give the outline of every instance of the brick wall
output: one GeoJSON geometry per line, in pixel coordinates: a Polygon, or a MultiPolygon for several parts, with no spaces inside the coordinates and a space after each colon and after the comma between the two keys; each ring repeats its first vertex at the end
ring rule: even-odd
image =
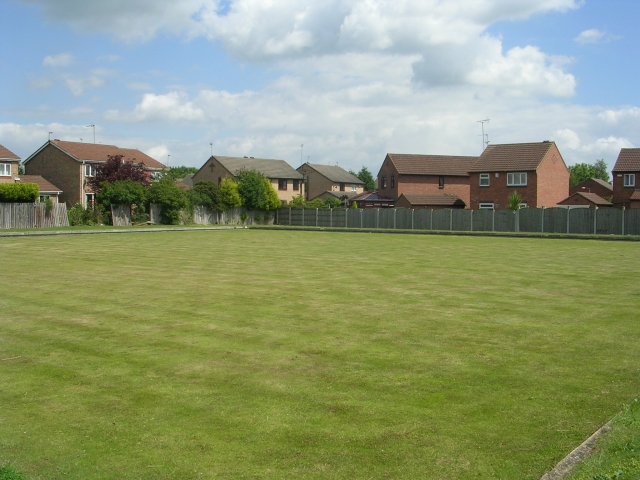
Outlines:
{"type": "Polygon", "coordinates": [[[479,184],[480,173],[470,173],[470,189],[471,193],[470,204],[470,208],[475,210],[479,208],[479,203],[494,203],[495,209],[504,209],[508,207],[508,197],[516,190],[522,198],[522,203],[526,203],[530,207],[537,207],[537,175],[535,171],[527,171],[527,186],[507,186],[507,172],[482,172],[489,173],[489,187],[480,187],[479,184]]]}
{"type": "Polygon", "coordinates": [[[419,194],[436,193],[457,195],[461,200],[465,202],[466,208],[469,208],[470,200],[470,190],[469,177],[447,176],[444,177],[444,188],[440,188],[439,183],[439,176],[433,175],[404,175],[396,177],[398,197],[403,194],[419,194]]]}
{"type": "Polygon", "coordinates": [[[589,179],[574,187],[569,189],[569,195],[579,192],[584,193],[594,193],[598,195],[603,198],[610,197],[612,196],[612,191],[592,179],[589,179]]]}
{"type": "Polygon", "coordinates": [[[78,202],[82,203],[84,194],[81,184],[82,180],[82,164],[71,157],[54,146],[49,144],[34,156],[29,162],[25,164],[25,174],[30,175],[40,175],[44,178],[63,191],[59,199],[60,203],[65,202],[70,208],[78,202]]]}
{"type": "Polygon", "coordinates": [[[538,179],[538,193],[537,204],[529,206],[546,207],[554,207],[560,202],[569,196],[569,180],[570,174],[555,144],[554,143],[538,167],[537,171],[538,179]]]}
{"type": "Polygon", "coordinates": [[[327,191],[332,191],[333,183],[314,169],[305,164],[296,170],[303,175],[307,181],[306,199],[310,200],[327,191]]]}
{"type": "Polygon", "coordinates": [[[640,188],[640,171],[632,172],[613,172],[613,202],[615,207],[620,208],[624,207],[628,209],[632,207],[630,199],[636,188],[640,188]],[[635,187],[624,187],[624,173],[634,173],[636,185],[635,187]]]}

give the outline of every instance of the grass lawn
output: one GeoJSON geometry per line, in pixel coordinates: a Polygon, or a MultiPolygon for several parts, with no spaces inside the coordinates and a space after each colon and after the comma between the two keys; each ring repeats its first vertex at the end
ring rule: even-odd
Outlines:
{"type": "Polygon", "coordinates": [[[640,243],[626,242],[249,230],[0,238],[0,465],[9,463],[32,479],[365,478],[486,479],[536,479],[640,394],[640,243]]]}

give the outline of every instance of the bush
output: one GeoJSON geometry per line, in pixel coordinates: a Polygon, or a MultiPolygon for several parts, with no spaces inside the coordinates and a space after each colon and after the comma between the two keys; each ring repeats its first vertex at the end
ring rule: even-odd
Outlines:
{"type": "Polygon", "coordinates": [[[22,202],[26,203],[35,202],[39,195],[39,188],[37,184],[29,183],[0,183],[0,203],[18,203],[22,202]]]}
{"type": "Polygon", "coordinates": [[[215,212],[222,212],[225,206],[222,200],[222,193],[220,188],[216,183],[208,181],[203,181],[196,184],[192,189],[188,191],[188,197],[192,206],[203,206],[215,212]]]}
{"type": "Polygon", "coordinates": [[[69,225],[73,226],[88,225],[86,226],[103,225],[107,223],[107,214],[101,205],[97,204],[84,209],[80,203],[76,203],[72,208],[68,210],[69,225]]]}
{"type": "Polygon", "coordinates": [[[220,186],[221,194],[221,199],[225,207],[232,208],[236,208],[242,206],[242,200],[238,192],[238,186],[237,182],[232,179],[227,177],[223,179],[220,186]]]}
{"type": "Polygon", "coordinates": [[[271,210],[279,208],[281,204],[276,192],[268,179],[261,173],[255,170],[242,170],[237,173],[238,181],[238,192],[242,200],[243,205],[250,210],[271,210]]]}
{"type": "Polygon", "coordinates": [[[161,205],[161,222],[164,224],[175,225],[180,223],[181,210],[187,208],[188,204],[187,194],[183,189],[176,185],[174,181],[168,176],[165,176],[157,182],[152,183],[147,192],[147,202],[161,205]]]}
{"type": "Polygon", "coordinates": [[[101,190],[95,199],[105,210],[109,210],[111,205],[144,205],[146,195],[145,188],[139,183],[130,180],[118,181],[112,183],[104,182],[101,185],[101,190]]]}

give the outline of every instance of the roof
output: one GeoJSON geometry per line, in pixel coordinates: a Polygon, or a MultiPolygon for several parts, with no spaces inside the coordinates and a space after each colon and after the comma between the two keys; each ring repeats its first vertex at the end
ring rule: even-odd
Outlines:
{"type": "Polygon", "coordinates": [[[350,198],[351,201],[372,201],[389,202],[393,203],[394,199],[381,195],[377,192],[365,192],[350,198]]]}
{"type": "Polygon", "coordinates": [[[364,182],[354,175],[346,171],[342,168],[338,166],[306,163],[311,168],[312,168],[332,182],[337,183],[347,183],[364,185],[364,182]]]}
{"type": "Polygon", "coordinates": [[[271,159],[265,159],[249,157],[241,157],[211,156],[230,172],[235,176],[241,169],[255,170],[261,173],[268,178],[275,179],[292,179],[303,180],[303,175],[298,172],[283,160],[271,159]]]}
{"type": "Polygon", "coordinates": [[[588,180],[591,180],[595,182],[608,189],[609,190],[613,191],[613,185],[608,182],[604,180],[596,178],[592,178],[588,180]]]}
{"type": "Polygon", "coordinates": [[[630,200],[640,200],[640,190],[635,190],[632,195],[631,194],[630,200]]]}
{"type": "Polygon", "coordinates": [[[388,153],[387,156],[393,164],[398,173],[402,175],[425,175],[468,176],[469,169],[478,158],[475,156],[455,156],[433,155],[407,154],[398,154],[388,153]]]}
{"type": "Polygon", "coordinates": [[[85,161],[90,162],[106,162],[109,156],[122,155],[125,162],[142,163],[147,169],[159,170],[166,169],[165,165],[161,163],[137,149],[123,148],[112,145],[84,143],[82,142],[72,142],[56,140],[52,140],[43,145],[40,149],[30,156],[25,162],[26,163],[49,144],[53,145],[66,153],[79,162],[85,161]]]}
{"type": "Polygon", "coordinates": [[[496,172],[519,171],[535,171],[546,155],[555,143],[548,141],[544,142],[493,145],[489,145],[482,154],[469,170],[469,172],[496,172]]]}
{"type": "Polygon", "coordinates": [[[1,145],[0,146],[0,159],[5,160],[20,160],[20,157],[19,157],[5,147],[1,145]]]}
{"type": "Polygon", "coordinates": [[[577,192],[558,203],[562,204],[567,201],[576,196],[579,196],[596,205],[603,206],[612,206],[612,203],[606,200],[598,195],[594,193],[586,192],[577,192]]]}
{"type": "Polygon", "coordinates": [[[191,188],[194,186],[193,183],[193,178],[194,174],[193,173],[189,173],[191,174],[187,174],[184,178],[177,180],[189,188],[191,188]]]}
{"type": "MultiPolygon", "coordinates": [[[[317,198],[320,197],[324,195],[330,195],[340,200],[344,198],[345,197],[350,200],[357,195],[356,192],[350,191],[325,191],[313,198],[317,198]]],[[[312,200],[314,199],[309,199],[312,200]]]]}
{"type": "Polygon", "coordinates": [[[622,148],[613,169],[614,172],[619,171],[619,172],[628,171],[640,171],[640,148],[622,148]]]}
{"type": "Polygon", "coordinates": [[[455,195],[451,194],[442,194],[438,193],[428,194],[410,194],[404,193],[400,196],[403,197],[412,205],[424,206],[428,205],[449,206],[465,206],[465,202],[455,195]]]}
{"type": "Polygon", "coordinates": [[[62,193],[62,190],[57,187],[39,175],[19,175],[18,177],[14,177],[16,183],[32,183],[37,184],[40,192],[43,193],[50,193],[57,192],[62,193]]]}

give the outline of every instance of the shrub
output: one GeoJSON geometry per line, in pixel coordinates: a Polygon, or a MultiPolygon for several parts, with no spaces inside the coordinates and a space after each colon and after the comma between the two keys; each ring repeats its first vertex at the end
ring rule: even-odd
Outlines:
{"type": "Polygon", "coordinates": [[[147,202],[161,205],[161,223],[171,225],[179,224],[180,220],[180,212],[188,206],[188,201],[187,194],[183,189],[176,185],[174,181],[169,176],[165,176],[157,182],[152,183],[147,192],[147,202]]]}
{"type": "Polygon", "coordinates": [[[208,181],[203,181],[196,184],[188,193],[189,200],[193,206],[203,206],[215,212],[222,212],[225,206],[222,200],[222,193],[220,188],[216,183],[208,181]]]}
{"type": "Polygon", "coordinates": [[[238,192],[238,186],[237,182],[232,179],[227,177],[223,179],[220,186],[221,194],[221,199],[224,205],[229,208],[236,208],[242,206],[242,200],[238,192]]]}
{"type": "Polygon", "coordinates": [[[144,186],[149,186],[149,177],[142,164],[135,164],[132,162],[125,162],[122,155],[115,155],[109,156],[107,162],[103,164],[99,164],[95,166],[95,176],[87,178],[87,183],[92,187],[94,192],[99,193],[104,182],[113,183],[117,181],[131,180],[144,186]]]}
{"type": "Polygon", "coordinates": [[[118,181],[112,183],[104,182],[101,185],[101,190],[96,199],[99,204],[107,211],[112,204],[117,205],[144,205],[146,195],[145,188],[139,183],[130,180],[118,181]]]}
{"type": "Polygon", "coordinates": [[[508,200],[508,209],[513,210],[515,211],[520,209],[520,204],[522,203],[522,199],[518,192],[514,191],[509,195],[508,200]]]}
{"type": "Polygon", "coordinates": [[[238,192],[242,200],[243,205],[250,210],[271,210],[279,208],[281,204],[276,192],[268,179],[261,173],[255,170],[242,170],[237,173],[238,179],[238,192]]]}
{"type": "Polygon", "coordinates": [[[0,203],[9,202],[7,203],[35,202],[39,195],[39,188],[37,184],[29,183],[0,183],[0,203]]]}
{"type": "Polygon", "coordinates": [[[84,209],[80,203],[76,203],[72,208],[68,210],[68,214],[69,224],[72,226],[89,225],[87,226],[102,225],[107,224],[107,214],[101,205],[97,204],[84,209]]]}

